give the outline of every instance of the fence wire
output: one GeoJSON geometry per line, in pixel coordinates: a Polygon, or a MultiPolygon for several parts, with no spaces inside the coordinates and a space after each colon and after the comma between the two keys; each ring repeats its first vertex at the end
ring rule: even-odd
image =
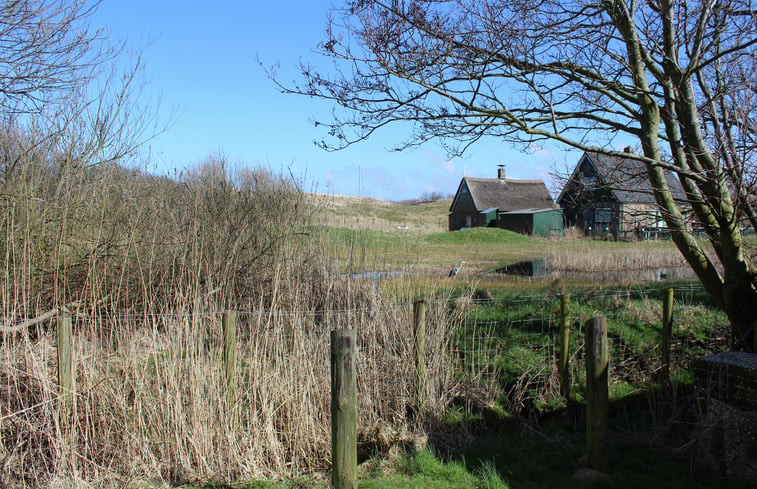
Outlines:
{"type": "MultiPolygon", "coordinates": [[[[457,332],[453,334],[445,348],[456,375],[465,382],[498,395],[503,391],[555,392],[555,371],[559,325],[559,299],[557,295],[536,295],[493,299],[472,304],[460,317],[457,332]],[[502,311],[503,319],[477,319],[479,305],[502,311]]],[[[661,295],[661,288],[639,288],[589,290],[572,294],[572,317],[571,355],[579,364],[583,357],[583,325],[596,311],[591,307],[599,304],[612,327],[610,339],[614,353],[611,364],[615,378],[630,382],[649,379],[659,368],[659,341],[633,348],[634,324],[628,322],[629,309],[634,306],[638,321],[656,322],[656,301],[661,295]]],[[[241,357],[254,354],[275,338],[293,349],[296,343],[312,352],[319,375],[328,370],[328,335],[333,326],[360,330],[360,322],[367,315],[378,313],[376,308],[358,307],[325,310],[281,309],[236,310],[241,357]],[[279,324],[273,329],[271,320],[279,324]]],[[[201,341],[207,353],[220,350],[219,330],[222,310],[195,312],[74,314],[77,331],[85,331],[89,322],[96,322],[103,336],[100,340],[104,343],[116,341],[106,333],[109,328],[116,329],[139,325],[155,332],[152,348],[157,351],[173,343],[180,344],[188,342],[190,336],[201,341]],[[210,321],[210,326],[197,329],[196,324],[210,321]]],[[[383,337],[378,334],[359,334],[359,350],[382,357],[384,362],[410,361],[412,338],[383,337]]],[[[674,334],[671,350],[672,369],[688,367],[688,353],[711,340],[683,334],[674,334]]],[[[700,303],[705,294],[703,287],[687,286],[674,287],[675,301],[679,306],[700,303]]],[[[381,305],[378,312],[410,322],[412,305],[408,300],[381,305]]],[[[429,306],[444,311],[450,307],[450,299],[431,299],[426,301],[429,306]]],[[[676,331],[684,332],[689,328],[677,317],[676,331]]],[[[580,377],[580,368],[573,367],[576,378],[580,377]]]]}

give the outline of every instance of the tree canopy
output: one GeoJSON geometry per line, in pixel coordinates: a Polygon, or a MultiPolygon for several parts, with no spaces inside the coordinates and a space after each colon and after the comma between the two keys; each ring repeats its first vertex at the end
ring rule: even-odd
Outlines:
{"type": "Polygon", "coordinates": [[[326,149],[337,149],[362,141],[384,126],[405,120],[414,127],[397,149],[411,148],[430,140],[439,140],[451,155],[458,155],[484,136],[493,136],[510,143],[529,145],[544,139],[556,141],[577,149],[632,158],[642,162],[673,239],[716,303],[729,314],[736,341],[747,339],[757,319],[757,269],[740,231],[745,225],[757,226],[757,173],[755,153],[757,78],[757,15],[750,0],[572,0],[353,0],[332,11],[320,52],[334,61],[326,71],[301,64],[301,78],[292,85],[281,85],[285,91],[333,100],[336,107],[330,120],[320,120],[330,135],[319,144],[326,149]],[[674,201],[664,171],[674,171],[686,193],[685,207],[674,201]],[[707,247],[694,235],[694,227],[704,229],[712,246],[707,247]],[[641,149],[629,155],[613,148],[630,143],[641,149]]]}

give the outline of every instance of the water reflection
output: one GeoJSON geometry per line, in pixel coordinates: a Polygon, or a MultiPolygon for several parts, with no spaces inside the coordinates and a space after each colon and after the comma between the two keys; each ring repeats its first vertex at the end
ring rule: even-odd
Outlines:
{"type": "Polygon", "coordinates": [[[543,258],[526,260],[509,265],[496,270],[496,273],[522,277],[548,277],[556,273],[564,279],[607,282],[608,281],[646,281],[655,282],[688,278],[695,278],[694,272],[688,265],[645,268],[596,270],[588,269],[574,269],[555,267],[551,266],[548,260],[543,258]]]}

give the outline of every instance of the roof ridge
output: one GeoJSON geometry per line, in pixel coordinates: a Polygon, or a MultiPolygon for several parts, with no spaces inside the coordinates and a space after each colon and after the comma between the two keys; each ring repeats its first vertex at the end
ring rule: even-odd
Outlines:
{"type": "MultiPolygon", "coordinates": [[[[503,180],[508,183],[544,183],[544,181],[540,179],[531,179],[527,180],[507,178],[503,180]]],[[[472,177],[464,177],[464,179],[471,180],[479,181],[492,182],[502,181],[503,179],[494,178],[472,177]]]]}

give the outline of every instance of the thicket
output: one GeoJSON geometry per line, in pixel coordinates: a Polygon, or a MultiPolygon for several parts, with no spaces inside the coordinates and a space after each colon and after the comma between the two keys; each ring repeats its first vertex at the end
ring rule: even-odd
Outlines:
{"type": "MultiPolygon", "coordinates": [[[[362,442],[408,440],[419,431],[422,415],[412,410],[412,308],[383,299],[371,286],[342,278],[332,270],[331,253],[322,233],[312,232],[311,219],[316,209],[307,204],[296,180],[264,169],[232,171],[220,156],[174,178],[158,177],[111,163],[89,167],[67,164],[54,153],[38,153],[6,174],[2,182],[0,250],[4,258],[1,282],[3,326],[0,337],[0,457],[3,461],[2,482],[5,487],[75,484],[116,485],[131,481],[229,481],[262,476],[286,476],[329,466],[329,389],[328,332],[335,327],[357,328],[360,344],[360,421],[362,442]],[[61,410],[56,375],[56,326],[63,316],[71,316],[74,328],[75,404],[70,418],[61,410]],[[221,353],[221,312],[226,309],[238,310],[240,379],[238,406],[228,405],[221,353]]],[[[445,346],[454,319],[441,304],[429,310],[429,413],[439,414],[445,405],[449,374],[445,346]]]]}

